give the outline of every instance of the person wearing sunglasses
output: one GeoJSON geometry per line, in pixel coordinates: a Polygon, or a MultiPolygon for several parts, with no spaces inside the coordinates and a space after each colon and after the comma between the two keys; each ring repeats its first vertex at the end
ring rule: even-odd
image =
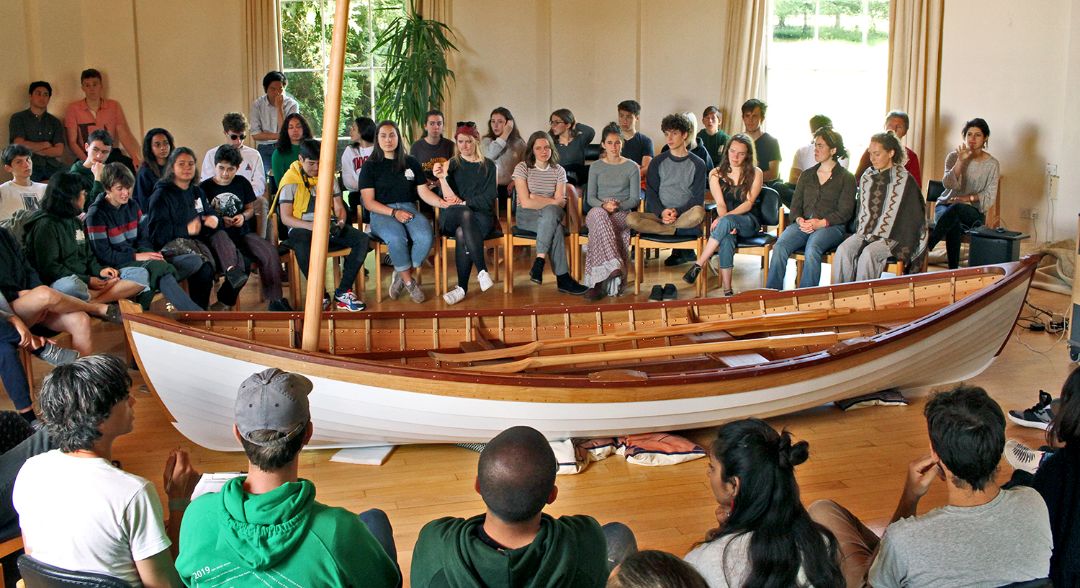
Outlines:
{"type": "MultiPolygon", "coordinates": [[[[224,144],[231,145],[239,150],[242,160],[235,174],[245,178],[250,182],[255,195],[254,210],[257,235],[264,235],[265,224],[268,202],[266,194],[266,175],[261,154],[255,149],[244,144],[248,131],[248,124],[244,114],[237,112],[229,112],[222,118],[222,126],[225,139],[224,144]]],[[[215,161],[219,147],[215,146],[206,152],[203,159],[199,177],[207,179],[215,177],[216,172],[215,161]]]]}

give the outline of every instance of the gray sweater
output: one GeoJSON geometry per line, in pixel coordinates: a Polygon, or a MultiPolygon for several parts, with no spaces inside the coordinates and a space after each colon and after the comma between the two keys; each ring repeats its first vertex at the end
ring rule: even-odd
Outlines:
{"type": "Polygon", "coordinates": [[[602,206],[603,202],[611,199],[618,200],[620,210],[633,211],[640,201],[640,168],[634,161],[627,159],[618,164],[610,164],[601,159],[591,164],[586,194],[588,203],[593,208],[602,206]]]}
{"type": "Polygon", "coordinates": [[[999,162],[992,156],[988,155],[987,159],[979,161],[970,161],[961,176],[955,173],[955,169],[958,159],[957,151],[951,151],[946,158],[945,165],[946,171],[942,181],[946,189],[941,198],[946,199],[956,195],[978,194],[979,200],[975,205],[984,215],[991,207],[996,199],[998,186],[999,170],[999,162]]]}

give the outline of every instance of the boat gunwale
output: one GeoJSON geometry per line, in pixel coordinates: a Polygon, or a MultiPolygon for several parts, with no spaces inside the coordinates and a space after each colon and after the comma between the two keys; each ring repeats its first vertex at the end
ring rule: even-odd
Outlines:
{"type": "MultiPolygon", "coordinates": [[[[998,298],[1014,288],[1018,280],[1030,280],[1039,256],[1027,256],[1017,262],[952,271],[945,275],[965,277],[1002,272],[1001,279],[969,296],[900,326],[866,338],[871,344],[838,345],[829,349],[755,365],[716,368],[691,372],[655,374],[644,380],[592,380],[586,375],[551,375],[540,373],[502,374],[452,369],[443,365],[435,368],[402,365],[381,361],[337,356],[324,352],[308,352],[212,332],[151,313],[124,314],[125,320],[210,342],[291,360],[348,370],[382,374],[411,379],[511,386],[607,389],[700,384],[715,381],[719,375],[726,380],[743,379],[813,367],[825,362],[840,361],[850,356],[902,342],[924,330],[937,327],[943,328],[977,311],[982,302],[998,298]]],[[[672,302],[542,307],[530,309],[510,309],[515,315],[555,314],[649,308],[701,305],[703,301],[744,301],[791,297],[791,291],[770,291],[725,298],[700,299],[672,302]]],[[[359,318],[424,318],[454,316],[496,316],[507,313],[506,309],[482,311],[435,311],[366,313],[359,318]]],[[[272,318],[287,320],[301,318],[293,314],[232,312],[228,313],[181,313],[181,317],[194,320],[272,318]]],[[[856,282],[802,290],[808,294],[865,290],[867,282],[856,282]]],[[[930,276],[939,279],[944,272],[875,280],[875,286],[908,284],[930,276]]],[[[1007,335],[1001,347],[1009,340],[1007,335]]]]}

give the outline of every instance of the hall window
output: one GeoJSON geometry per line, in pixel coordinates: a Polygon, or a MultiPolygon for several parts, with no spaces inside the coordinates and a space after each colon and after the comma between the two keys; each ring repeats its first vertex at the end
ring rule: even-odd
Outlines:
{"type": "Polygon", "coordinates": [[[773,0],[769,22],[766,72],[767,102],[766,130],[778,139],[782,150],[780,177],[787,180],[795,150],[811,142],[810,118],[817,113],[832,118],[834,128],[841,134],[850,155],[849,169],[853,172],[872,134],[882,130],[888,106],[886,102],[889,42],[889,0],[773,0]]]}
{"type": "MultiPolygon", "coordinates": [[[[316,135],[321,135],[325,104],[324,96],[329,66],[335,8],[335,0],[279,0],[283,70],[288,77],[288,93],[298,101],[300,111],[308,121],[316,135]]],[[[348,121],[358,116],[374,117],[375,96],[379,78],[384,68],[384,59],[372,51],[377,33],[393,18],[402,14],[405,8],[400,0],[352,0],[350,7],[349,29],[347,39],[340,119],[338,136],[346,136],[348,121]]]]}

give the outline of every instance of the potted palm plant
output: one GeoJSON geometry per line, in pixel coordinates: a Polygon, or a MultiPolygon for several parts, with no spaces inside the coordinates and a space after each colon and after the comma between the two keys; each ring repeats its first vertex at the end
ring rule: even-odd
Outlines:
{"type": "Polygon", "coordinates": [[[418,9],[418,0],[410,0],[410,6],[404,15],[395,18],[377,34],[374,51],[385,56],[385,68],[379,81],[375,108],[379,119],[398,121],[404,135],[411,143],[415,131],[423,125],[426,112],[433,108],[440,108],[443,102],[448,82],[455,78],[454,72],[449,68],[447,59],[449,52],[458,50],[453,41],[454,35],[447,25],[435,20],[423,18],[418,9]]]}

